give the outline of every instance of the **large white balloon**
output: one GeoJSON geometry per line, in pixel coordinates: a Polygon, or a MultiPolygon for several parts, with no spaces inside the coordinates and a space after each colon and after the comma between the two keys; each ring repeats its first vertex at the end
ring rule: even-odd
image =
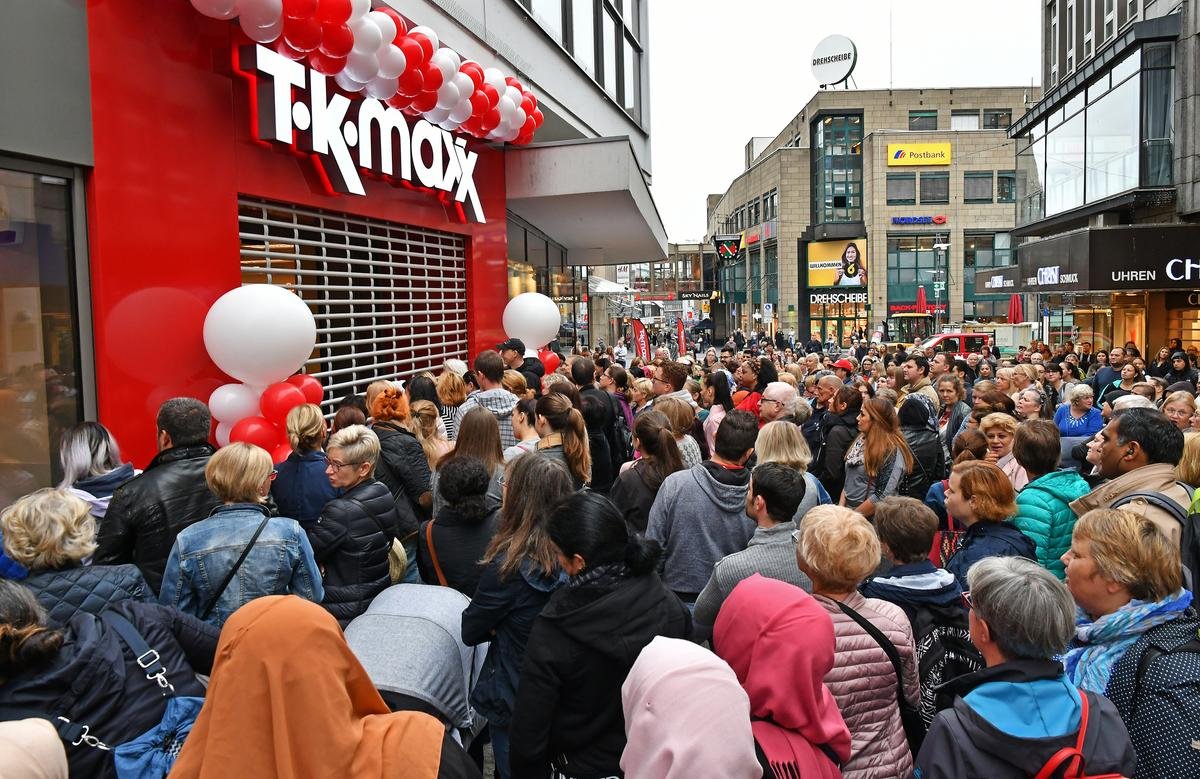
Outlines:
{"type": "Polygon", "coordinates": [[[498,69],[493,67],[489,67],[484,70],[484,82],[490,84],[499,91],[502,96],[505,93],[507,86],[503,72],[498,69]]]}
{"type": "Polygon", "coordinates": [[[348,56],[343,72],[352,79],[364,84],[379,77],[380,63],[375,52],[366,52],[355,49],[348,56]]]}
{"type": "Polygon", "coordinates": [[[222,422],[216,426],[215,437],[219,447],[223,447],[229,445],[233,424],[222,422]]]}
{"type": "Polygon", "coordinates": [[[350,76],[347,71],[343,70],[335,75],[334,79],[338,86],[344,90],[350,92],[360,92],[365,88],[365,83],[358,81],[350,76]]]}
{"type": "Polygon", "coordinates": [[[371,9],[371,0],[351,0],[351,13],[348,22],[352,22],[365,16],[371,9]]]}
{"type": "Polygon", "coordinates": [[[379,50],[384,42],[383,33],[369,14],[351,23],[349,27],[352,32],[354,41],[353,50],[373,55],[379,50]]]}
{"type": "Polygon", "coordinates": [[[459,102],[462,96],[453,81],[442,84],[437,93],[437,107],[448,110],[452,109],[459,102]]]}
{"type": "Polygon", "coordinates": [[[271,25],[265,27],[257,25],[248,17],[243,14],[238,20],[240,26],[247,36],[256,42],[264,44],[273,42],[279,38],[283,30],[283,20],[282,15],[271,25]]]}
{"type": "Polygon", "coordinates": [[[398,80],[395,78],[385,78],[381,77],[372,80],[367,83],[365,91],[370,97],[378,99],[385,100],[396,94],[398,87],[398,80]]]}
{"type": "Polygon", "coordinates": [[[190,0],[193,7],[202,14],[215,19],[226,20],[234,18],[238,13],[237,0],[190,0]]]}
{"type": "Polygon", "coordinates": [[[548,297],[539,293],[523,293],[510,300],[504,311],[502,321],[505,332],[509,337],[521,339],[528,348],[538,348],[547,344],[557,336],[561,322],[561,316],[557,305],[548,297]]]}
{"type": "Polygon", "coordinates": [[[204,342],[209,355],[217,366],[227,374],[247,384],[262,385],[282,381],[302,367],[316,344],[316,322],[307,305],[296,295],[281,287],[260,284],[239,287],[221,296],[208,311],[203,328],[204,342]]]}
{"type": "Polygon", "coordinates": [[[440,39],[436,32],[427,26],[420,25],[409,30],[409,35],[419,33],[426,36],[432,43],[435,54],[441,44],[440,39]]]}
{"type": "Polygon", "coordinates": [[[377,55],[379,64],[378,70],[380,78],[397,78],[405,71],[407,64],[405,56],[400,48],[392,44],[386,44],[380,48],[377,55]]]}
{"type": "Polygon", "coordinates": [[[392,43],[397,34],[397,28],[394,20],[386,14],[378,11],[370,11],[365,17],[374,22],[382,34],[382,45],[388,45],[392,43]]]}
{"type": "Polygon", "coordinates": [[[259,27],[270,27],[282,19],[283,11],[282,0],[239,0],[238,5],[241,20],[259,27]]]}
{"type": "Polygon", "coordinates": [[[237,383],[230,383],[218,387],[210,396],[208,404],[212,416],[220,422],[231,425],[248,416],[254,416],[259,414],[259,394],[245,384],[237,383]]]}

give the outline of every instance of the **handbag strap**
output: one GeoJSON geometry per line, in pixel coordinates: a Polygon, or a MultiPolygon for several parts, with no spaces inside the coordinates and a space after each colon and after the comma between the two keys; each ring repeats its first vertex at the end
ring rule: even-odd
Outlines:
{"type": "Polygon", "coordinates": [[[127,619],[114,611],[108,610],[101,614],[100,618],[104,624],[115,631],[120,638],[133,653],[137,664],[145,673],[146,678],[159,686],[163,698],[174,694],[174,688],[167,679],[166,670],[157,651],[153,649],[133,624],[127,619]]]}
{"type": "Polygon", "coordinates": [[[906,700],[904,695],[901,659],[898,651],[894,644],[875,626],[858,612],[840,601],[834,600],[842,612],[851,618],[861,627],[877,642],[887,655],[893,667],[897,680],[897,703],[902,703],[906,700]]]}
{"type": "Polygon", "coordinates": [[[209,600],[199,616],[199,620],[206,621],[212,612],[221,597],[244,562],[258,538],[270,520],[270,515],[264,517],[247,544],[243,549],[239,557],[209,600]]]}
{"type": "Polygon", "coordinates": [[[1047,761],[1036,775],[1034,779],[1048,779],[1057,773],[1060,768],[1066,767],[1062,774],[1065,779],[1082,776],[1084,763],[1083,750],[1088,721],[1089,707],[1086,692],[1079,690],[1081,709],[1079,733],[1074,747],[1065,747],[1059,750],[1047,761]]]}
{"type": "Polygon", "coordinates": [[[438,582],[443,587],[448,586],[448,581],[440,564],[436,551],[433,539],[433,528],[434,520],[431,520],[426,523],[425,538],[430,556],[438,582]]]}

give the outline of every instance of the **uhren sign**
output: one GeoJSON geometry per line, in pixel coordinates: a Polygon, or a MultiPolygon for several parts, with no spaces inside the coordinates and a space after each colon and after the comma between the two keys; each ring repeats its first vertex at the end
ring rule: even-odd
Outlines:
{"type": "Polygon", "coordinates": [[[420,118],[412,122],[400,111],[374,99],[353,100],[330,90],[326,76],[259,44],[240,49],[240,68],[254,81],[257,105],[256,134],[260,140],[282,143],[312,154],[333,191],[356,195],[366,194],[358,168],[449,194],[471,221],[487,222],[473,177],[478,154],[466,149],[466,141],[420,118]]]}

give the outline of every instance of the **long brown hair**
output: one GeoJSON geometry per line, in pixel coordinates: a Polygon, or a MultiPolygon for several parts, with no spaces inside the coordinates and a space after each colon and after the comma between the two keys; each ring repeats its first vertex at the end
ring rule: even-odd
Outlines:
{"type": "Polygon", "coordinates": [[[507,467],[505,477],[505,493],[498,529],[480,563],[486,565],[498,557],[503,557],[499,572],[500,579],[505,580],[527,561],[545,576],[553,575],[559,568],[557,555],[546,529],[551,512],[561,501],[574,492],[572,480],[560,463],[537,453],[528,453],[514,459],[507,467]]]}
{"type": "Polygon", "coordinates": [[[638,416],[635,421],[634,431],[642,457],[639,462],[651,478],[648,484],[652,489],[657,489],[665,478],[671,474],[684,469],[682,458],[669,418],[659,411],[651,410],[638,416]]]}
{"type": "Polygon", "coordinates": [[[864,439],[864,466],[868,476],[874,478],[887,460],[889,455],[895,450],[903,456],[905,464],[905,472],[910,472],[913,466],[913,456],[900,430],[898,417],[892,404],[881,398],[869,398],[862,403],[862,411],[870,419],[871,424],[866,434],[860,434],[864,439]]]}
{"type": "Polygon", "coordinates": [[[562,436],[563,451],[571,473],[578,482],[587,483],[591,478],[591,459],[585,421],[580,411],[572,405],[571,399],[565,394],[555,391],[549,392],[537,401],[536,409],[538,416],[545,418],[552,430],[562,436]]]}
{"type": "Polygon", "coordinates": [[[438,464],[439,468],[451,460],[463,457],[473,457],[482,461],[489,474],[494,474],[497,468],[503,466],[503,450],[500,437],[499,422],[491,412],[481,407],[476,407],[471,409],[460,419],[455,448],[442,457],[438,464]]]}

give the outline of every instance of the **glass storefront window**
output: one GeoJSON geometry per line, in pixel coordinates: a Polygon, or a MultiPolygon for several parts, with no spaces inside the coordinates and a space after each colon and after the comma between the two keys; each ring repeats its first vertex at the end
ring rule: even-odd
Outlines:
{"type": "Polygon", "coordinates": [[[595,64],[595,39],[594,28],[595,0],[572,0],[571,16],[572,24],[572,54],[577,63],[590,75],[595,77],[596,73],[595,64]]]}
{"type": "Polygon", "coordinates": [[[1087,202],[1094,202],[1138,186],[1139,79],[1131,78],[1115,88],[1087,108],[1088,131],[1086,142],[1086,166],[1087,202]]]}
{"type": "Polygon", "coordinates": [[[1081,206],[1084,202],[1084,115],[1080,112],[1049,132],[1047,138],[1046,169],[1046,216],[1052,215],[1081,206]]]}
{"type": "Polygon", "coordinates": [[[57,454],[62,433],[83,419],[75,302],[71,183],[66,179],[0,168],[0,508],[37,488],[51,486],[62,477],[57,454]]]}
{"type": "Polygon", "coordinates": [[[862,176],[862,146],[863,132],[861,115],[822,116],[812,124],[812,210],[814,223],[855,222],[862,220],[863,181],[862,176]]]}

